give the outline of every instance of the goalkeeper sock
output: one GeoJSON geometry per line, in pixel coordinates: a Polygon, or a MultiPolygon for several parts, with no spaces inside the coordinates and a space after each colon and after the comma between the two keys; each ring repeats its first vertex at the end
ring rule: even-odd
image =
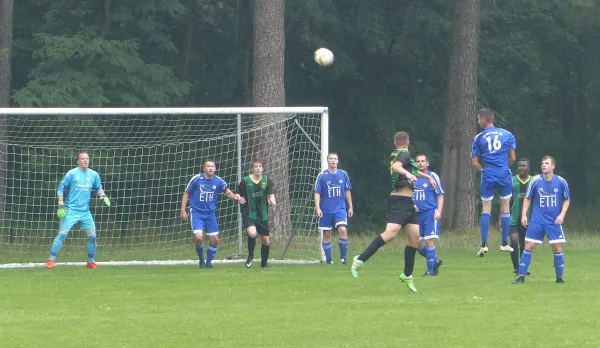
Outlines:
{"type": "Polygon", "coordinates": [[[59,231],[59,232],[52,244],[51,247],[49,260],[55,260],[63,244],[63,243],[67,236],[67,232],[61,231],[59,231]]]}
{"type": "Polygon", "coordinates": [[[326,263],[328,263],[332,262],[332,242],[325,242],[323,243],[322,244],[322,248],[323,248],[326,259],[326,263]]]}
{"type": "Polygon", "coordinates": [[[338,244],[340,252],[340,259],[346,259],[347,255],[348,246],[349,242],[348,239],[344,239],[340,237],[338,239],[338,244]]]}
{"type": "Polygon", "coordinates": [[[267,245],[263,244],[261,247],[261,266],[263,266],[267,265],[269,256],[270,246],[271,245],[267,245]]]}
{"type": "Polygon", "coordinates": [[[360,255],[359,254],[358,260],[365,262],[381,247],[386,244],[385,243],[385,242],[381,236],[382,235],[378,235],[368,246],[366,250],[360,255]]]}
{"type": "Polygon", "coordinates": [[[96,242],[97,238],[95,233],[94,233],[87,236],[87,240],[86,242],[88,257],[88,262],[95,262],[96,249],[97,245],[96,242]]]}
{"type": "Polygon", "coordinates": [[[482,212],[481,215],[480,228],[480,232],[482,244],[482,247],[487,245],[490,223],[490,213],[486,212],[482,212]]]}
{"type": "Polygon", "coordinates": [[[421,247],[417,249],[417,251],[421,256],[426,257],[427,253],[427,248],[424,244],[420,246],[421,247]]]}
{"type": "Polygon", "coordinates": [[[202,244],[195,244],[195,248],[197,252],[197,254],[199,258],[200,263],[204,264],[204,245],[202,244]]]}
{"type": "Polygon", "coordinates": [[[212,261],[216,253],[218,248],[217,245],[215,245],[209,244],[207,251],[207,255],[206,264],[210,266],[211,264],[212,266],[212,261]]]}
{"type": "Polygon", "coordinates": [[[248,236],[248,260],[253,260],[254,256],[254,252],[256,244],[256,239],[257,238],[248,236]]]}

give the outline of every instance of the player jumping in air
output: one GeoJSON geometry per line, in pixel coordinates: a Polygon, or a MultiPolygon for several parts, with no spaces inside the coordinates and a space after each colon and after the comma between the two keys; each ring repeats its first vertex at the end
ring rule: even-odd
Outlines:
{"type": "MultiPolygon", "coordinates": [[[[521,158],[517,161],[518,175],[512,176],[512,182],[513,192],[510,205],[511,207],[510,234],[510,245],[513,250],[510,255],[515,275],[518,275],[519,261],[519,255],[523,253],[525,246],[525,238],[526,228],[521,224],[522,212],[521,208],[526,195],[527,187],[531,179],[530,172],[530,160],[526,158],[521,158]]],[[[529,218],[529,210],[527,213],[529,218]]]]}
{"type": "Polygon", "coordinates": [[[405,227],[408,239],[404,255],[405,262],[404,270],[399,279],[405,282],[410,291],[417,292],[412,275],[414,268],[415,256],[420,244],[419,223],[413,200],[413,186],[418,176],[427,178],[434,189],[436,188],[436,181],[426,174],[418,171],[415,163],[408,150],[410,142],[408,132],[397,132],[394,137],[394,144],[395,148],[390,157],[390,169],[392,180],[392,191],[388,199],[387,225],[384,232],[374,239],[363,253],[354,257],[351,269],[353,278],[358,278],[358,271],[371,256],[376,253],[378,249],[396,237],[403,227],[405,227]]]}
{"type": "Polygon", "coordinates": [[[435,239],[439,238],[439,221],[442,214],[444,199],[444,193],[441,182],[438,175],[434,172],[428,170],[429,163],[426,155],[421,154],[416,156],[415,161],[419,171],[428,175],[437,183],[435,189],[430,184],[428,179],[421,177],[418,178],[414,186],[413,199],[418,214],[420,237],[425,243],[418,250],[419,254],[426,258],[427,270],[424,275],[427,276],[438,276],[439,268],[442,264],[442,260],[436,257],[436,247],[434,243],[435,239]]]}
{"type": "Polygon", "coordinates": [[[472,146],[472,166],[481,173],[481,189],[482,209],[480,225],[480,230],[482,243],[477,255],[483,257],[489,251],[487,246],[492,202],[497,189],[499,190],[501,217],[502,244],[500,248],[501,251],[512,252],[513,248],[509,246],[507,242],[510,228],[510,199],[512,195],[512,176],[509,166],[513,164],[515,160],[516,141],[513,135],[509,131],[494,126],[494,113],[488,109],[481,109],[478,113],[478,123],[484,130],[474,138],[472,146]],[[481,156],[483,163],[479,161],[481,156]]]}
{"type": "Polygon", "coordinates": [[[241,207],[243,222],[248,234],[248,257],[245,263],[246,268],[251,268],[253,260],[257,233],[261,238],[261,267],[265,268],[269,267],[268,262],[270,247],[270,237],[268,215],[268,207],[275,207],[276,203],[274,192],[274,185],[271,179],[263,174],[263,166],[261,160],[253,160],[251,164],[251,174],[243,178],[238,187],[238,192],[245,202],[241,207]]]}
{"type": "Polygon", "coordinates": [[[542,174],[533,177],[527,189],[526,196],[523,202],[521,222],[527,229],[525,239],[525,249],[522,254],[519,266],[519,276],[512,284],[519,284],[524,283],[527,272],[532,259],[532,254],[536,244],[542,244],[545,235],[547,236],[554,254],[554,265],[557,283],[564,283],[563,276],[565,262],[561,245],[567,241],[562,227],[570,202],[570,194],[568,185],[565,179],[553,173],[557,162],[550,156],[545,156],[542,160],[541,166],[542,174]],[[527,213],[530,206],[532,207],[530,222],[527,217],[527,213]]]}
{"type": "Polygon", "coordinates": [[[71,170],[67,173],[59,184],[57,192],[58,206],[57,215],[61,219],[59,231],[51,246],[50,256],[45,266],[48,269],[52,269],[56,258],[70,230],[75,224],[79,223],[80,228],[84,230],[87,236],[86,244],[88,256],[87,267],[94,269],[98,268],[95,262],[96,246],[96,229],[94,220],[91,214],[89,205],[91,197],[91,191],[95,191],[98,197],[103,200],[104,205],[110,206],[110,200],[105,194],[102,186],[100,177],[97,172],[89,168],[89,155],[85,152],[79,152],[77,159],[78,167],[71,170]],[[64,199],[65,192],[67,192],[67,197],[66,202],[64,199]]]}
{"type": "Polygon", "coordinates": [[[325,255],[327,264],[333,264],[332,253],[332,228],[337,228],[339,236],[338,243],[340,254],[340,262],[347,265],[347,253],[349,241],[347,231],[348,218],[353,217],[353,208],[351,192],[352,186],[347,172],[338,168],[338,155],[335,153],[329,153],[327,158],[328,164],[328,168],[319,174],[316,179],[314,196],[315,212],[319,219],[318,229],[323,231],[323,236],[322,245],[325,255]]]}
{"type": "Polygon", "coordinates": [[[221,192],[229,198],[236,201],[241,204],[245,203],[244,199],[230,190],[224,180],[215,174],[216,166],[214,161],[208,160],[203,163],[203,173],[194,176],[187,185],[182,197],[180,215],[183,221],[188,221],[187,204],[189,199],[190,205],[190,214],[192,230],[196,240],[195,246],[199,259],[199,264],[200,268],[213,268],[212,261],[217,251],[219,239],[218,224],[216,214],[217,203],[221,192]],[[207,252],[206,263],[204,257],[204,253],[203,234],[205,230],[210,239],[210,243],[207,252]]]}

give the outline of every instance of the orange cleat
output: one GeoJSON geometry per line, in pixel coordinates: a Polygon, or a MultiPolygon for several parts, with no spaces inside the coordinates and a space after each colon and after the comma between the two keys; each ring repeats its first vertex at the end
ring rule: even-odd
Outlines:
{"type": "Polygon", "coordinates": [[[97,266],[95,262],[87,262],[87,263],[86,267],[89,268],[93,269],[97,269],[97,266]]]}
{"type": "Polygon", "coordinates": [[[47,260],[46,265],[45,263],[45,268],[49,269],[53,269],[54,265],[54,260],[47,260]]]}

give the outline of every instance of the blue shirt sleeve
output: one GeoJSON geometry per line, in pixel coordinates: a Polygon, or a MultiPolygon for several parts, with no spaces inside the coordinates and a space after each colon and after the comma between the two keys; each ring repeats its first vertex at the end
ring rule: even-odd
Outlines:
{"type": "Polygon", "coordinates": [[[345,171],[342,172],[345,174],[346,187],[344,188],[347,190],[352,190],[352,187],[350,179],[348,173],[345,171]]]}
{"type": "Polygon", "coordinates": [[[190,195],[195,191],[196,187],[195,183],[198,179],[197,175],[196,177],[195,175],[189,182],[187,186],[186,187],[185,192],[189,194],[190,195]]]}
{"type": "Polygon", "coordinates": [[[510,149],[515,149],[515,151],[517,147],[516,140],[513,134],[511,132],[510,134],[509,143],[510,149]]]}
{"type": "Polygon", "coordinates": [[[315,184],[315,193],[317,193],[321,194],[322,185],[321,183],[322,173],[320,173],[317,177],[315,184]]]}
{"type": "Polygon", "coordinates": [[[219,181],[221,188],[220,190],[221,192],[226,194],[229,191],[227,183],[221,178],[219,176],[219,181]]]}
{"type": "Polygon", "coordinates": [[[560,181],[562,186],[563,195],[563,199],[566,200],[570,200],[570,192],[567,181],[566,180],[559,176],[560,181]]]}
{"type": "Polygon", "coordinates": [[[481,155],[478,142],[479,140],[479,135],[477,135],[474,139],[472,146],[472,158],[478,157],[481,156],[481,155]]]}
{"type": "Polygon", "coordinates": [[[433,179],[434,179],[436,183],[436,187],[435,191],[438,196],[444,194],[441,181],[439,177],[436,173],[432,172],[430,173],[433,175],[431,175],[433,179]]]}
{"type": "Polygon", "coordinates": [[[532,199],[533,194],[535,190],[535,186],[536,186],[540,179],[540,177],[538,174],[531,179],[526,192],[526,196],[528,199],[532,199]]]}
{"type": "Polygon", "coordinates": [[[64,195],[64,193],[65,189],[69,189],[71,184],[72,176],[71,172],[67,173],[59,184],[58,186],[57,195],[64,195]]]}

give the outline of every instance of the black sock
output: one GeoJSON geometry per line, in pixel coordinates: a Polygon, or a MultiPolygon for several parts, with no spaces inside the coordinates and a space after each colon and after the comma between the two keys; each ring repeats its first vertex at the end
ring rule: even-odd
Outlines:
{"type": "Polygon", "coordinates": [[[525,237],[523,234],[522,239],[520,235],[519,241],[519,245],[520,255],[522,255],[525,249],[525,237]]]}
{"type": "Polygon", "coordinates": [[[251,260],[252,260],[254,256],[254,252],[256,244],[256,238],[255,238],[248,236],[248,259],[251,260]]]}
{"type": "Polygon", "coordinates": [[[261,247],[261,265],[266,265],[268,261],[270,248],[270,245],[265,245],[264,243],[261,247]]]}
{"type": "Polygon", "coordinates": [[[378,235],[368,246],[365,250],[360,256],[359,254],[358,260],[365,262],[374,254],[376,253],[378,249],[384,245],[385,245],[385,243],[381,236],[382,235],[378,235]]]}
{"type": "Polygon", "coordinates": [[[513,269],[518,271],[519,265],[519,253],[518,244],[511,243],[511,248],[512,246],[513,250],[510,254],[511,260],[513,265],[513,269]]]}
{"type": "Polygon", "coordinates": [[[486,247],[487,245],[487,243],[483,243],[482,242],[481,247],[486,247]]]}
{"type": "Polygon", "coordinates": [[[404,274],[407,276],[411,276],[413,272],[414,269],[415,257],[417,250],[416,248],[406,245],[404,254],[405,260],[404,274]]]}

